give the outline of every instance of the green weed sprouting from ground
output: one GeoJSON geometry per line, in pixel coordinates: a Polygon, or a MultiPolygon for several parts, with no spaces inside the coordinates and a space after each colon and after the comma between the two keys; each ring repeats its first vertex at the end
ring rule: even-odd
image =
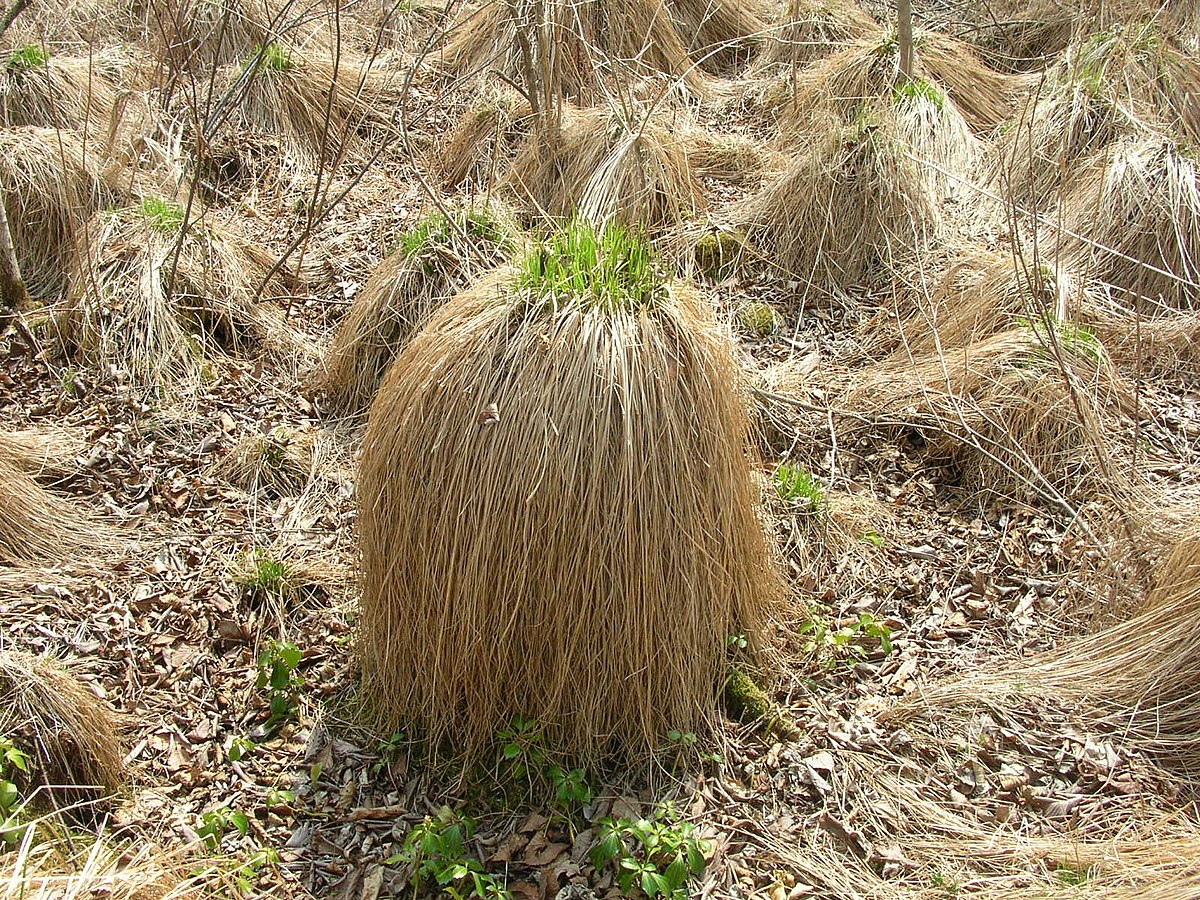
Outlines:
{"type": "Polygon", "coordinates": [[[1090,328],[1060,319],[1050,314],[1046,314],[1036,319],[1021,317],[1016,320],[1016,325],[1030,332],[1043,347],[1042,352],[1047,354],[1053,340],[1066,353],[1088,360],[1096,365],[1101,365],[1106,357],[1106,352],[1101,341],[1090,328]]]}
{"type": "Polygon", "coordinates": [[[183,207],[174,201],[157,197],[147,197],[142,199],[140,206],[142,215],[149,227],[154,230],[166,234],[172,234],[180,230],[184,226],[185,216],[183,207]]]}
{"type": "Polygon", "coordinates": [[[803,650],[812,656],[822,668],[830,669],[843,664],[852,664],[869,656],[877,649],[885,656],[892,652],[891,628],[871,613],[863,611],[851,623],[835,628],[828,621],[813,617],[798,630],[804,637],[803,650]]]}
{"type": "Polygon", "coordinates": [[[37,45],[29,44],[14,50],[10,53],[7,62],[7,70],[17,72],[23,72],[45,67],[50,55],[37,45]]]}
{"type": "Polygon", "coordinates": [[[520,781],[532,788],[542,785],[551,788],[552,801],[568,818],[593,801],[593,791],[588,781],[586,768],[566,766],[549,762],[541,726],[535,719],[518,716],[509,727],[498,732],[501,777],[511,781],[520,781]]]}
{"type": "Polygon", "coordinates": [[[756,301],[741,307],[736,314],[737,323],[743,329],[760,337],[767,337],[776,331],[780,322],[779,316],[769,304],[756,301]]]}
{"type": "MultiPolygon", "coordinates": [[[[201,823],[197,833],[210,853],[219,853],[225,837],[233,832],[243,837],[249,836],[251,828],[249,815],[226,805],[220,805],[201,814],[201,823]]],[[[250,896],[264,866],[276,866],[282,861],[279,851],[271,847],[258,847],[244,861],[228,860],[227,874],[233,881],[242,896],[250,896]]]]}
{"type": "Polygon", "coordinates": [[[234,576],[235,583],[244,590],[261,597],[285,597],[293,591],[294,572],[286,562],[275,558],[264,548],[256,548],[244,555],[241,561],[240,569],[234,576]]]}
{"type": "Polygon", "coordinates": [[[514,285],[518,293],[528,298],[531,303],[556,308],[560,305],[579,303],[609,312],[641,310],[655,306],[665,294],[666,288],[650,248],[641,236],[619,225],[612,224],[599,231],[589,224],[574,221],[527,254],[520,264],[514,285]]]}
{"type": "Polygon", "coordinates": [[[437,246],[452,247],[464,232],[468,239],[490,242],[509,250],[514,244],[512,233],[500,218],[485,209],[468,209],[463,211],[453,212],[450,217],[440,212],[431,213],[420,220],[411,228],[399,236],[394,252],[398,252],[407,257],[416,257],[437,246]]]}
{"type": "Polygon", "coordinates": [[[259,656],[256,688],[266,691],[269,704],[270,716],[266,725],[268,731],[283,724],[294,716],[298,694],[303,684],[303,676],[297,671],[304,654],[294,643],[271,640],[259,656]]]}
{"type": "Polygon", "coordinates": [[[467,857],[466,848],[474,833],[474,822],[468,817],[457,815],[443,806],[436,819],[428,817],[410,830],[399,852],[386,860],[385,865],[401,865],[405,867],[415,895],[425,891],[431,882],[455,900],[473,897],[482,900],[511,900],[512,896],[502,882],[486,872],[479,861],[467,857]]]}
{"type": "Polygon", "coordinates": [[[894,100],[897,105],[907,105],[923,99],[930,101],[938,110],[944,109],[945,99],[945,93],[935,85],[925,79],[910,79],[897,86],[894,92],[894,100]]]}
{"type": "Polygon", "coordinates": [[[591,860],[598,872],[611,865],[624,895],[631,896],[636,886],[647,898],[667,898],[671,900],[685,900],[689,896],[688,881],[703,874],[709,857],[713,851],[712,842],[701,839],[693,824],[682,821],[671,804],[661,804],[649,819],[607,818],[601,822],[596,846],[591,850],[591,860]]]}
{"type": "Polygon", "coordinates": [[[29,756],[15,744],[11,738],[6,735],[0,735],[0,846],[18,844],[24,836],[29,824],[23,822],[23,814],[26,804],[18,784],[20,777],[29,774],[29,756]]]}
{"type": "Polygon", "coordinates": [[[815,512],[821,508],[825,498],[824,489],[814,475],[800,466],[789,463],[783,463],[777,467],[772,477],[778,495],[782,500],[795,505],[808,512],[815,512]]]}
{"type": "Polygon", "coordinates": [[[257,66],[270,72],[281,73],[289,71],[292,67],[293,63],[290,50],[276,43],[270,43],[265,46],[257,45],[247,59],[247,66],[257,66]]]}

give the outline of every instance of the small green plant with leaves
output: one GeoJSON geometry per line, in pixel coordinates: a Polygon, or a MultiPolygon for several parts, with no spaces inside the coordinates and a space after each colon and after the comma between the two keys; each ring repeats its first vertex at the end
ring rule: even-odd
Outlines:
{"type": "Polygon", "coordinates": [[[1106,352],[1101,341],[1089,327],[1060,319],[1049,314],[1034,319],[1023,317],[1016,319],[1017,326],[1030,332],[1040,346],[1037,353],[1038,358],[1042,359],[1050,357],[1051,348],[1056,345],[1065,353],[1099,366],[1106,360],[1106,352]]]}
{"type": "Polygon", "coordinates": [[[28,776],[30,767],[28,755],[16,745],[14,741],[6,735],[0,735],[0,846],[17,844],[24,836],[29,824],[23,822],[23,816],[26,806],[19,783],[23,776],[28,776]]]}
{"type": "Polygon", "coordinates": [[[201,823],[196,832],[210,852],[216,852],[220,850],[223,839],[228,835],[235,832],[243,837],[250,833],[250,819],[245,813],[222,804],[201,814],[201,823]]]}
{"type": "Polygon", "coordinates": [[[412,828],[406,837],[400,851],[386,860],[385,865],[399,865],[406,868],[414,893],[426,891],[431,883],[456,900],[472,897],[482,900],[511,900],[511,894],[496,877],[486,872],[480,861],[467,857],[467,845],[474,833],[474,822],[468,817],[458,815],[444,806],[436,818],[426,817],[422,823],[412,828]]]}
{"type": "Polygon", "coordinates": [[[685,900],[689,895],[688,884],[691,879],[702,876],[713,849],[712,843],[701,838],[694,825],[682,820],[671,804],[660,804],[649,819],[607,818],[600,823],[597,843],[591,851],[591,861],[598,871],[611,866],[623,893],[631,897],[636,889],[652,900],[660,897],[672,900],[685,900]]]}
{"type": "Polygon", "coordinates": [[[146,197],[141,200],[140,209],[143,218],[149,228],[154,231],[169,235],[177,233],[183,226],[185,221],[185,211],[179,203],[160,197],[146,197]]]}
{"type": "Polygon", "coordinates": [[[303,657],[302,652],[294,643],[272,640],[259,656],[256,686],[259,690],[265,690],[268,698],[270,714],[267,724],[269,730],[280,726],[293,717],[299,692],[303,685],[303,676],[299,674],[298,668],[303,657]]]}
{"type": "Polygon", "coordinates": [[[579,810],[591,803],[593,798],[593,792],[586,776],[586,771],[583,767],[569,768],[558,765],[552,765],[545,771],[554,791],[554,802],[563,809],[569,811],[579,810]]]}
{"type": "Polygon", "coordinates": [[[507,250],[512,248],[514,241],[510,230],[498,216],[483,208],[470,208],[451,212],[450,216],[440,212],[431,213],[423,218],[413,227],[399,236],[395,250],[410,258],[425,254],[436,248],[453,249],[464,236],[469,240],[483,241],[507,250]]]}
{"type": "Polygon", "coordinates": [[[282,73],[290,71],[293,66],[292,56],[289,49],[276,43],[270,43],[265,46],[257,45],[247,59],[248,66],[254,66],[273,73],[282,73]]]}
{"type": "Polygon", "coordinates": [[[654,307],[666,295],[666,286],[652,251],[642,236],[620,225],[612,224],[600,230],[577,219],[528,253],[520,263],[514,285],[517,292],[532,304],[555,309],[565,305],[580,304],[608,312],[633,311],[654,307]]]}
{"type": "Polygon", "coordinates": [[[517,716],[509,726],[498,733],[501,779],[513,782],[520,782],[532,788],[548,786],[552,792],[552,802],[569,817],[592,802],[593,794],[585,768],[566,766],[551,762],[541,726],[536,719],[517,716]]]}
{"type": "Polygon", "coordinates": [[[805,512],[817,512],[822,506],[825,499],[824,488],[812,473],[797,464],[783,463],[777,467],[772,477],[779,498],[805,512]]]}
{"type": "Polygon", "coordinates": [[[243,590],[260,597],[285,598],[292,594],[294,589],[294,572],[287,562],[275,558],[266,549],[256,548],[243,555],[233,579],[243,590]]]}
{"type": "Polygon", "coordinates": [[[46,67],[49,54],[37,45],[31,44],[16,49],[10,52],[6,65],[9,72],[25,72],[46,67]]]}
{"type": "Polygon", "coordinates": [[[818,660],[823,667],[830,668],[843,664],[850,664],[867,658],[877,651],[886,656],[892,652],[891,628],[871,613],[864,611],[848,624],[834,628],[826,621],[814,617],[802,626],[798,632],[805,636],[804,650],[818,660]]]}
{"type": "Polygon", "coordinates": [[[915,78],[906,80],[895,88],[894,97],[896,105],[901,107],[927,101],[937,109],[943,110],[945,102],[945,93],[934,84],[924,79],[915,78]]]}

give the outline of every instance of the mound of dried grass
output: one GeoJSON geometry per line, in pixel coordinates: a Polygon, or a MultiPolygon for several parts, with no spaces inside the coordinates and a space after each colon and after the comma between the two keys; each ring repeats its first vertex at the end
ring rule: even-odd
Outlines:
{"type": "Polygon", "coordinates": [[[90,799],[98,799],[114,792],[120,784],[124,767],[119,718],[114,710],[54,660],[9,649],[0,649],[0,733],[12,739],[30,758],[30,779],[49,795],[52,805],[59,809],[90,799]]]}
{"type": "Polygon", "coordinates": [[[314,5],[306,3],[275,2],[271,0],[189,0],[183,3],[171,3],[164,0],[149,0],[147,35],[151,46],[159,51],[162,64],[173,72],[203,75],[223,66],[242,61],[257,48],[280,40],[315,51],[327,49],[327,39],[323,33],[324,11],[314,5]]]}
{"type": "Polygon", "coordinates": [[[551,245],[533,250],[516,272],[505,267],[449,302],[399,354],[371,409],[358,480],[364,585],[358,643],[364,693],[382,721],[419,725],[437,745],[444,739],[465,755],[475,754],[518,715],[537,718],[554,750],[591,758],[616,750],[633,759],[662,745],[668,728],[705,731],[714,720],[730,634],[745,631],[754,641],[781,592],[757,508],[746,416],[729,339],[691,289],[658,281],[647,257],[617,228],[600,237],[578,224],[551,245]]]}
{"type": "Polygon", "coordinates": [[[523,204],[552,217],[569,218],[577,214],[597,224],[613,222],[650,228],[674,225],[705,207],[704,191],[689,163],[682,129],[671,116],[639,113],[633,116],[611,108],[574,109],[564,109],[561,125],[548,141],[534,134],[513,161],[503,183],[523,204]]]}
{"type": "Polygon", "coordinates": [[[28,564],[54,564],[114,549],[115,539],[113,532],[76,508],[67,500],[40,487],[20,464],[22,457],[11,458],[0,447],[0,566],[28,564]]]}
{"type": "Polygon", "coordinates": [[[470,188],[486,190],[497,182],[521,144],[530,140],[530,131],[535,119],[532,107],[512,91],[485,98],[468,110],[431,157],[430,164],[440,173],[445,187],[451,190],[467,183],[470,188]]]}
{"type": "Polygon", "coordinates": [[[37,45],[30,45],[10,52],[6,63],[0,67],[0,124],[7,126],[37,126],[103,134],[108,130],[117,101],[117,93],[96,59],[61,57],[47,53],[37,45]]]}
{"type": "Polygon", "coordinates": [[[0,133],[0,186],[21,273],[31,294],[36,297],[52,297],[61,292],[78,228],[98,209],[108,204],[114,196],[100,162],[73,131],[26,127],[7,129],[0,133]]]}
{"type": "Polygon", "coordinates": [[[1126,485],[1111,456],[1109,443],[1112,419],[1130,414],[1134,406],[1130,390],[1113,372],[1102,345],[1089,330],[1050,318],[965,346],[909,357],[905,352],[853,373],[834,406],[877,426],[913,429],[926,434],[930,457],[950,461],[958,470],[963,485],[974,491],[1020,501],[1040,498],[1071,509],[1079,500],[1119,495],[1126,485]]]}
{"type": "Polygon", "coordinates": [[[486,210],[466,209],[452,212],[449,218],[441,214],[432,215],[402,237],[398,247],[381,263],[355,298],[311,385],[337,409],[348,414],[362,413],[371,402],[378,384],[409,337],[442,302],[465,287],[481,273],[502,263],[514,248],[514,236],[505,221],[486,210]]]}
{"type": "Polygon", "coordinates": [[[799,146],[787,169],[756,194],[737,205],[735,215],[749,242],[765,259],[807,285],[807,290],[828,291],[838,287],[868,282],[886,272],[902,254],[923,247],[940,226],[941,220],[937,197],[931,193],[928,180],[909,154],[893,120],[885,116],[875,119],[865,116],[854,122],[812,132],[799,146]]]}
{"type": "Polygon", "coordinates": [[[296,433],[281,426],[264,433],[244,435],[212,468],[212,474],[253,494],[264,493],[278,498],[301,493],[314,475],[314,465],[320,454],[315,434],[307,432],[296,433]]]}
{"type": "Polygon", "coordinates": [[[878,32],[878,26],[873,18],[861,8],[855,0],[789,0],[782,23],[768,31],[768,36],[754,66],[756,72],[773,65],[807,66],[878,32]]]}
{"type": "MultiPolygon", "coordinates": [[[[103,368],[115,367],[146,383],[167,384],[205,375],[207,355],[215,353],[274,352],[295,354],[304,349],[299,338],[289,329],[280,310],[254,298],[254,291],[262,284],[275,261],[268,253],[244,237],[234,221],[194,219],[185,223],[184,209],[171,201],[147,197],[141,204],[100,213],[90,222],[70,270],[66,299],[55,311],[54,326],[63,349],[103,368]]],[[[266,297],[287,295],[295,290],[295,276],[285,267],[266,284],[266,297]]]]}
{"type": "Polygon", "coordinates": [[[1147,312],[1177,309],[1195,309],[1200,301],[1200,187],[1195,150],[1170,138],[1128,138],[1115,145],[1112,152],[1093,162],[1064,199],[1061,215],[1066,230],[1059,236],[1057,252],[1069,267],[1134,298],[1131,304],[1147,312]]]}
{"type": "Polygon", "coordinates": [[[239,64],[226,65],[215,74],[219,94],[227,95],[233,105],[230,127],[277,136],[285,157],[302,171],[308,171],[323,163],[333,163],[356,147],[361,133],[372,129],[383,132],[392,129],[391,112],[396,107],[398,86],[391,75],[343,52],[336,61],[283,44],[273,43],[257,47],[239,64]]]}
{"type": "MultiPolygon", "coordinates": [[[[537,95],[593,102],[603,98],[610,83],[627,83],[639,77],[677,76],[695,90],[701,82],[688,54],[688,40],[681,34],[663,0],[641,0],[622,4],[619,11],[602,2],[579,4],[561,0],[506,2],[489,1],[468,8],[450,30],[441,58],[448,69],[460,76],[494,70],[537,95]]],[[[727,5],[724,0],[706,3],[708,10],[719,10],[727,5]]]]}
{"type": "Polygon", "coordinates": [[[745,64],[767,31],[768,8],[762,0],[666,0],[667,9],[679,32],[686,40],[688,54],[700,68],[713,73],[726,74],[745,64]]]}
{"type": "Polygon", "coordinates": [[[81,432],[61,427],[43,427],[37,429],[13,430],[0,434],[0,458],[34,478],[52,483],[61,481],[81,471],[80,459],[87,451],[87,443],[81,432]]]}

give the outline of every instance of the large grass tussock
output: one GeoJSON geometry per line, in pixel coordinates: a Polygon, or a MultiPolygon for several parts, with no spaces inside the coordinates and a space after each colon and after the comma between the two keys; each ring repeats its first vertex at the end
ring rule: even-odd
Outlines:
{"type": "Polygon", "coordinates": [[[371,409],[358,482],[364,582],[358,647],[367,698],[384,721],[417,725],[434,740],[473,754],[518,715],[537,718],[554,748],[591,757],[616,750],[635,758],[661,744],[669,728],[702,731],[712,724],[732,633],[758,634],[780,591],[757,508],[746,417],[728,337],[689,287],[659,281],[644,250],[618,229],[599,240],[589,228],[576,227],[457,296],[400,352],[371,409]]]}

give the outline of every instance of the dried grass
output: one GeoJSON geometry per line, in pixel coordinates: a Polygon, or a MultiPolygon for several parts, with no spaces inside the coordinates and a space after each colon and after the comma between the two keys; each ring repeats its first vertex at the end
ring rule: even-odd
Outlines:
{"type": "Polygon", "coordinates": [[[373,399],[377,386],[408,339],[438,306],[484,272],[504,262],[516,244],[505,218],[484,210],[466,209],[452,212],[450,221],[439,214],[424,220],[377,268],[355,298],[310,386],[346,415],[363,413],[373,399]]]}
{"type": "MultiPolygon", "coordinates": [[[[539,86],[525,85],[528,90],[590,103],[606,96],[609,80],[625,84],[639,77],[666,75],[681,78],[694,89],[701,83],[688,55],[687,43],[662,0],[640,0],[622,5],[618,14],[604,2],[573,3],[568,0],[548,0],[544,2],[488,0],[481,5],[468,8],[450,30],[441,58],[448,69],[459,75],[496,70],[512,83],[523,84],[527,69],[523,46],[529,47],[529,59],[538,78],[545,82],[539,86]]],[[[715,0],[707,6],[714,10],[724,7],[724,0],[715,0]]]]}
{"type": "Polygon", "coordinates": [[[1147,312],[1195,309],[1200,298],[1200,188],[1194,151],[1168,138],[1131,138],[1119,142],[1107,156],[1093,162],[1064,199],[1061,215],[1067,231],[1059,236],[1057,252],[1068,267],[1132,297],[1132,304],[1147,312]]]}
{"type": "Polygon", "coordinates": [[[669,114],[650,115],[604,108],[582,109],[566,108],[559,132],[547,143],[534,134],[515,159],[503,182],[523,204],[552,217],[569,218],[577,214],[596,224],[614,222],[650,228],[674,225],[705,207],[704,191],[689,163],[681,126],[669,114]]]}
{"type": "Polygon", "coordinates": [[[119,717],[115,711],[55,660],[10,649],[0,649],[0,735],[6,735],[30,756],[32,780],[49,796],[54,808],[61,808],[90,799],[99,799],[114,792],[121,783],[124,766],[119,717]]]}
{"type": "Polygon", "coordinates": [[[668,728],[703,732],[713,724],[729,634],[745,631],[754,639],[780,594],[756,501],[746,417],[728,337],[692,291],[675,284],[645,306],[624,306],[616,295],[548,299],[514,294],[514,273],[503,269],[451,300],[400,353],[371,410],[358,481],[364,584],[358,646],[365,692],[381,719],[393,726],[402,720],[421,726],[437,746],[444,738],[462,754],[475,754],[517,715],[535,717],[546,730],[548,747],[593,758],[617,749],[630,759],[661,746],[668,728]]]}
{"type": "Polygon", "coordinates": [[[0,458],[35,479],[52,483],[60,482],[82,471],[81,459],[87,452],[88,443],[79,431],[55,426],[42,426],[37,429],[13,430],[0,434],[0,458]]]}
{"type": "MultiPolygon", "coordinates": [[[[192,219],[184,229],[183,208],[169,201],[147,199],[141,205],[99,213],[90,223],[71,268],[66,299],[55,311],[54,326],[63,348],[102,368],[114,367],[143,382],[167,385],[206,375],[206,355],[272,352],[294,356],[307,352],[303,341],[286,325],[281,310],[253,298],[253,291],[263,282],[275,259],[243,236],[233,221],[192,219]]],[[[266,286],[267,296],[283,296],[294,290],[295,278],[285,266],[266,286]]]]}
{"type": "Polygon", "coordinates": [[[112,201],[113,194],[99,160],[72,131],[26,127],[7,129],[0,134],[0,185],[22,277],[33,297],[54,297],[62,290],[78,227],[98,209],[112,201]]]}
{"type": "Polygon", "coordinates": [[[689,56],[704,70],[715,73],[728,73],[749,61],[767,28],[768,9],[764,0],[666,0],[666,7],[679,32],[685,39],[689,56]]]}
{"type": "Polygon", "coordinates": [[[327,41],[320,28],[324,16],[316,5],[291,1],[279,3],[266,0],[186,0],[180,3],[151,0],[148,4],[149,33],[151,44],[159,49],[163,64],[172,71],[203,75],[221,67],[242,61],[257,48],[280,40],[314,51],[325,50],[327,41]]]}
{"type": "Polygon", "coordinates": [[[807,290],[827,291],[884,277],[897,258],[924,246],[941,225],[937,198],[930,192],[928,180],[906,151],[893,120],[881,116],[877,121],[865,117],[859,121],[812,132],[798,148],[787,170],[735,208],[734,216],[760,255],[808,286],[807,290]]]}
{"type": "Polygon", "coordinates": [[[40,487],[20,465],[21,457],[11,458],[0,448],[0,566],[30,564],[56,564],[86,556],[93,557],[115,548],[116,537],[113,531],[76,508],[67,500],[40,487]]]}
{"type": "Polygon", "coordinates": [[[1115,375],[1099,342],[1087,330],[1048,321],[1006,332],[963,347],[931,352],[911,358],[902,353],[854,373],[834,406],[876,424],[927,431],[929,455],[948,460],[958,468],[963,485],[972,490],[1008,499],[1043,498],[1059,504],[1121,493],[1124,483],[1107,444],[1112,416],[1129,415],[1134,406],[1130,389],[1115,375]]]}
{"type": "Polygon", "coordinates": [[[33,126],[74,130],[82,133],[105,134],[109,128],[117,102],[117,91],[101,71],[102,62],[94,58],[73,58],[48,55],[42,51],[26,48],[13,52],[6,66],[0,67],[0,124],[7,126],[33,126]]]}
{"type": "Polygon", "coordinates": [[[212,474],[250,493],[281,497],[301,493],[314,476],[316,463],[324,455],[318,445],[318,436],[310,432],[297,433],[281,426],[264,433],[244,435],[211,469],[212,474]]]}
{"type": "Polygon", "coordinates": [[[782,65],[805,67],[841,49],[861,41],[878,32],[878,26],[873,18],[862,9],[855,0],[789,0],[782,23],[768,33],[763,50],[755,61],[754,72],[761,72],[768,67],[782,65]]]}
{"type": "Polygon", "coordinates": [[[471,190],[486,190],[497,183],[521,144],[529,141],[535,115],[530,105],[512,91],[484,98],[466,112],[429,160],[431,166],[439,172],[446,189],[454,189],[466,184],[471,190]]]}

